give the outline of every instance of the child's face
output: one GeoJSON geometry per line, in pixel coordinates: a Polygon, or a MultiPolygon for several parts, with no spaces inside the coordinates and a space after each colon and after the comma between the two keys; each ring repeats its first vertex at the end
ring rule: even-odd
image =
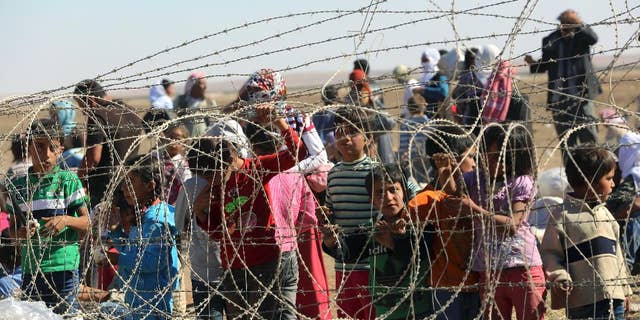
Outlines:
{"type": "Polygon", "coordinates": [[[59,139],[51,139],[47,137],[43,137],[41,138],[35,138],[31,141],[28,152],[33,162],[35,172],[42,173],[50,172],[56,165],[60,156],[64,150],[59,139]]]}
{"type": "Polygon", "coordinates": [[[365,155],[364,151],[366,144],[366,136],[356,128],[348,125],[344,125],[337,128],[335,132],[336,146],[342,156],[344,161],[351,162],[360,159],[365,155]]]}
{"type": "Polygon", "coordinates": [[[597,182],[593,187],[597,195],[602,202],[606,201],[612,192],[615,185],[614,179],[615,173],[615,168],[602,177],[597,182]]]}
{"type": "Polygon", "coordinates": [[[366,90],[360,90],[359,93],[360,106],[366,106],[370,104],[370,95],[368,91],[366,90]]]}
{"type": "Polygon", "coordinates": [[[503,163],[499,160],[500,154],[498,149],[497,142],[492,142],[489,146],[486,152],[485,157],[488,168],[488,172],[491,177],[501,177],[503,174],[503,163]]]}
{"type": "Polygon", "coordinates": [[[375,181],[373,187],[372,202],[373,206],[381,212],[385,218],[391,218],[396,216],[404,209],[404,196],[402,186],[399,182],[391,183],[392,182],[383,183],[379,181],[375,181]]]}
{"type": "Polygon", "coordinates": [[[458,160],[460,171],[463,173],[471,172],[471,171],[475,170],[476,164],[475,159],[477,155],[477,151],[475,147],[470,147],[472,148],[467,149],[463,155],[462,157],[463,158],[458,160]]]}
{"type": "Polygon", "coordinates": [[[155,182],[145,182],[141,177],[137,175],[133,172],[127,173],[126,179],[122,186],[122,190],[126,201],[132,207],[141,206],[145,204],[153,194],[153,191],[155,187],[155,182]]]}
{"type": "Polygon", "coordinates": [[[186,137],[182,129],[180,128],[173,128],[164,133],[168,143],[167,147],[166,145],[166,150],[170,157],[173,157],[179,154],[184,154],[185,150],[185,146],[183,145],[183,141],[186,137]]]}

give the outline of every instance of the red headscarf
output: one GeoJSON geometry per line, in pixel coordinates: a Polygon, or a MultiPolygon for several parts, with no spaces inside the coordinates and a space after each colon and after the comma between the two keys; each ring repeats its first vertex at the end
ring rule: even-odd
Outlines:
{"type": "Polygon", "coordinates": [[[348,80],[352,81],[353,85],[357,90],[359,92],[363,90],[364,89],[365,90],[370,94],[371,94],[371,90],[368,81],[367,77],[364,71],[359,69],[355,69],[350,75],[348,80]]]}

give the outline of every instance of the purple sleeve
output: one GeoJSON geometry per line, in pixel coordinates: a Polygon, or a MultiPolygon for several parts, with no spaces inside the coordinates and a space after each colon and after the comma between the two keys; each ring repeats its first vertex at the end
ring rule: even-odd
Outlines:
{"type": "Polygon", "coordinates": [[[465,185],[461,190],[467,194],[476,204],[481,204],[480,199],[480,191],[478,187],[478,171],[472,171],[463,174],[463,177],[465,185]]]}
{"type": "Polygon", "coordinates": [[[536,194],[536,190],[534,180],[532,176],[528,175],[524,175],[516,178],[514,181],[513,187],[511,191],[511,202],[528,202],[533,200],[536,194]]]}

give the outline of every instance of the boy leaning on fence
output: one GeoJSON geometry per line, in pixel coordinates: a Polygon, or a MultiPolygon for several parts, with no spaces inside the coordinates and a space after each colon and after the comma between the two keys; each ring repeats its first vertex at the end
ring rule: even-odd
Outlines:
{"type": "Polygon", "coordinates": [[[43,301],[58,314],[65,314],[72,305],[79,282],[78,270],[80,261],[79,240],[82,233],[87,231],[89,226],[89,218],[85,194],[80,181],[75,173],[61,169],[57,164],[63,149],[61,142],[63,135],[58,124],[50,119],[39,119],[32,124],[28,133],[28,151],[33,163],[26,176],[14,178],[7,186],[7,210],[11,216],[11,235],[21,243],[23,279],[22,289],[30,299],[43,301]]]}
{"type": "Polygon", "coordinates": [[[557,309],[566,307],[568,319],[581,319],[585,318],[600,319],[624,319],[626,300],[632,293],[628,282],[629,278],[624,256],[619,243],[619,225],[604,203],[613,189],[616,160],[610,151],[594,145],[586,145],[572,151],[566,162],[566,173],[573,192],[566,195],[564,203],[553,210],[548,223],[541,247],[543,261],[552,287],[552,308],[557,309]]]}

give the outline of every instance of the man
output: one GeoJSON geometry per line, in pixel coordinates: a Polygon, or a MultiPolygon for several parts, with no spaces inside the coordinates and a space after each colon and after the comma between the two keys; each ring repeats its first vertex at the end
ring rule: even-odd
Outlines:
{"type": "Polygon", "coordinates": [[[79,169],[78,174],[88,191],[90,198],[91,206],[96,206],[102,200],[117,169],[124,162],[127,155],[137,155],[138,145],[134,144],[135,137],[142,134],[142,124],[140,118],[134,113],[132,109],[120,102],[112,101],[105,91],[97,81],[89,79],[78,83],[74,91],[77,96],[76,100],[88,117],[87,124],[86,153],[79,169]]]}
{"type": "MultiPolygon", "coordinates": [[[[593,103],[589,101],[599,95],[602,91],[597,79],[594,74],[589,48],[597,42],[597,36],[591,28],[585,25],[574,10],[566,10],[558,18],[560,25],[558,30],[545,37],[542,42],[542,58],[536,61],[529,55],[525,56],[525,61],[529,64],[531,73],[539,73],[548,72],[548,90],[547,107],[551,110],[557,133],[560,138],[570,129],[580,125],[592,123],[596,120],[593,103]]],[[[566,139],[569,147],[577,144],[579,139],[580,143],[597,142],[597,127],[591,126],[575,132],[566,139]]]]}

